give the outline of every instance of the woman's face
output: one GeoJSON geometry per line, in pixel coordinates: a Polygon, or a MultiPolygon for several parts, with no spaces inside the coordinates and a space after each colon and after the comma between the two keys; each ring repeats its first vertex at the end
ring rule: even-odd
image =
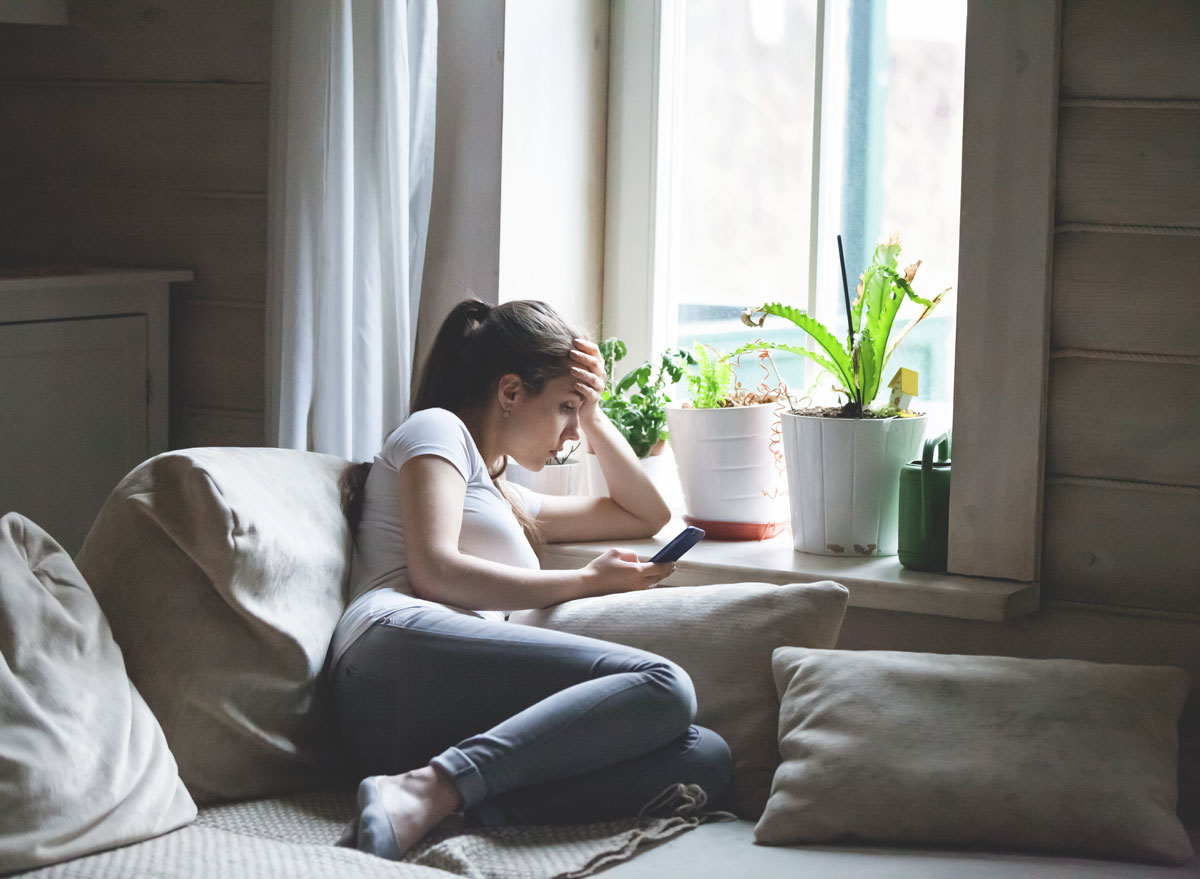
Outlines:
{"type": "Polygon", "coordinates": [[[579,440],[579,410],[584,398],[575,388],[576,380],[570,374],[548,381],[541,393],[535,394],[522,386],[510,409],[510,415],[506,420],[505,452],[526,469],[539,470],[568,443],[579,440]]]}

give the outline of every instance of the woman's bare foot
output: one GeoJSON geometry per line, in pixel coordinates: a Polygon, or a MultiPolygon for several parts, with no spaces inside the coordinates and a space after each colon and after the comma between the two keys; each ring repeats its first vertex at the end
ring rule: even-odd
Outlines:
{"type": "Polygon", "coordinates": [[[358,791],[359,816],[357,839],[357,849],[396,861],[434,827],[458,808],[460,797],[447,776],[432,767],[427,767],[392,776],[371,776],[361,782],[358,791]]]}

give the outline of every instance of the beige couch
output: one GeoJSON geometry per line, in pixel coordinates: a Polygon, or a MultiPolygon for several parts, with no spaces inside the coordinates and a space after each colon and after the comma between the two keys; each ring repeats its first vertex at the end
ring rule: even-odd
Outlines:
{"type": "MultiPolygon", "coordinates": [[[[755,844],[755,819],[768,789],[742,791],[736,820],[706,820],[684,810],[622,825],[494,835],[456,834],[426,852],[419,864],[393,864],[332,845],[353,810],[353,779],[336,746],[322,671],[328,641],[344,600],[350,541],[338,507],[336,476],[344,462],[334,457],[269,449],[200,449],[164,454],[139,466],[112,492],[77,560],[120,646],[128,676],[158,722],[187,789],[200,807],[195,822],[168,832],[147,832],[144,840],[30,872],[37,877],[156,876],[160,877],[554,875],[603,867],[614,877],[807,875],[827,877],[1135,877],[1200,876],[1198,858],[1180,866],[1156,866],[1063,854],[1043,855],[990,846],[825,843],[790,846],[755,844]]],[[[772,681],[772,648],[798,644],[817,659],[846,652],[832,650],[845,593],[834,584],[776,589],[750,585],[661,591],[654,614],[613,604],[599,614],[578,608],[525,616],[524,622],[596,633],[595,625],[617,626],[634,643],[650,634],[694,676],[703,709],[725,713],[708,721],[730,739],[750,778],[760,754],[763,710],[771,727],[765,786],[780,755],[774,748],[784,650],[776,654],[772,681]]]]}

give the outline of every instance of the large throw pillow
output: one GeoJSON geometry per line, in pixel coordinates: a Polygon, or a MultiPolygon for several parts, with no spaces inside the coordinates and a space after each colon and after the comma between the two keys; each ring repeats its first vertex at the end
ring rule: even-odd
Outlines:
{"type": "Polygon", "coordinates": [[[203,448],[163,454],[139,465],[111,492],[77,558],[124,652],[129,675],[161,723],[188,789],[199,803],[253,797],[329,784],[340,775],[340,749],[322,669],[332,633],[344,607],[351,538],[339,504],[337,478],[345,461],[334,456],[267,448],[203,448]]]}
{"type": "Polygon", "coordinates": [[[773,667],[781,704],[779,738],[783,761],[776,774],[767,808],[754,831],[758,842],[772,844],[827,842],[851,838],[872,841],[1002,847],[1180,864],[1192,857],[1190,842],[1175,812],[1177,789],[1177,726],[1187,690],[1187,675],[1177,668],[1099,664],[1072,660],[1040,660],[877,651],[852,651],[781,648],[774,653],[773,667]]]}
{"type": "Polygon", "coordinates": [[[92,594],[67,553],[38,526],[14,512],[0,519],[0,874],[28,869],[151,838],[192,822],[197,809],[188,795],[158,723],[126,675],[122,655],[92,594]]]}
{"type": "Polygon", "coordinates": [[[719,733],[730,746],[734,765],[729,807],[742,818],[756,819],[762,812],[779,758],[776,738],[778,705],[771,669],[772,650],[782,645],[834,647],[844,615],[848,592],[840,583],[822,582],[781,586],[753,583],[666,588],[574,600],[550,608],[513,614],[510,620],[606,640],[650,651],[677,663],[687,671],[695,687],[698,704],[697,723],[719,733]]]}

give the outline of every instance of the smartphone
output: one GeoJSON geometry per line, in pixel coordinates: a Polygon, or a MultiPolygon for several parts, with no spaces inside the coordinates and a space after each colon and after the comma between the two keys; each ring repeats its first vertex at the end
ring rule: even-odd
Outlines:
{"type": "Polygon", "coordinates": [[[649,560],[653,563],[672,562],[676,561],[681,557],[705,536],[705,531],[689,525],[649,560]]]}

